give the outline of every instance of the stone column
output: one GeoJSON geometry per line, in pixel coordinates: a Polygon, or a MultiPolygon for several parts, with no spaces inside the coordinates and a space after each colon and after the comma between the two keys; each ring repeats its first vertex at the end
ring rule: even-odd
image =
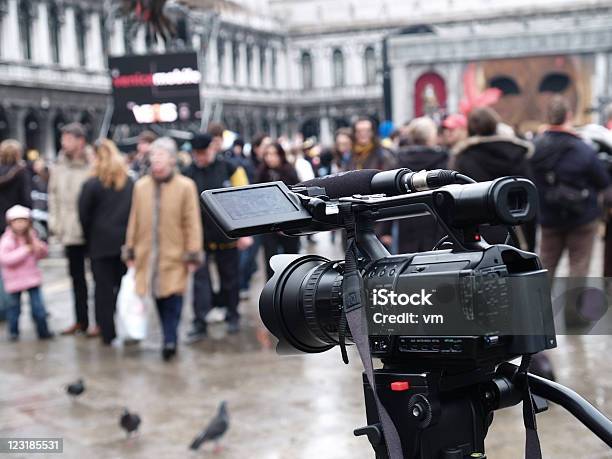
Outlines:
{"type": "Polygon", "coordinates": [[[287,49],[287,89],[293,90],[297,90],[301,88],[303,84],[302,79],[302,72],[301,63],[302,49],[292,49],[287,49]]]}
{"type": "Polygon", "coordinates": [[[265,55],[264,76],[264,80],[262,86],[265,88],[272,88],[272,51],[271,47],[266,47],[264,51],[265,55]]]}
{"type": "Polygon", "coordinates": [[[247,56],[247,47],[246,43],[243,39],[239,44],[239,48],[238,52],[239,54],[238,62],[239,66],[238,73],[238,86],[242,87],[246,87],[248,84],[248,79],[247,56]]]}
{"type": "Polygon", "coordinates": [[[347,73],[347,85],[362,86],[366,84],[365,65],[364,55],[366,47],[362,44],[357,44],[357,45],[348,47],[347,50],[346,69],[347,73]]]}
{"type": "Polygon", "coordinates": [[[330,145],[332,142],[332,138],[331,127],[328,115],[325,110],[321,110],[319,122],[319,126],[320,136],[319,142],[323,145],[330,145]]]}
{"type": "Polygon", "coordinates": [[[603,95],[612,101],[612,88],[610,87],[612,84],[612,52],[609,51],[606,55],[607,57],[606,81],[606,90],[604,94],[603,95]]]}
{"type": "Polygon", "coordinates": [[[89,14],[89,18],[86,20],[89,22],[89,26],[87,30],[87,36],[86,63],[88,69],[97,70],[103,70],[105,66],[104,62],[105,60],[104,52],[102,44],[102,39],[100,15],[98,11],[94,11],[89,14]]]}
{"type": "Polygon", "coordinates": [[[280,135],[277,131],[276,121],[276,117],[275,113],[268,113],[267,115],[268,123],[270,127],[270,131],[269,133],[271,137],[272,138],[276,138],[280,135]]]}
{"type": "MultiPolygon", "coordinates": [[[[595,60],[593,76],[593,89],[591,99],[591,106],[595,107],[599,107],[603,97],[607,95],[608,84],[607,80],[608,60],[607,55],[603,52],[599,52],[595,54],[594,62],[595,60]]],[[[603,114],[604,113],[600,110],[591,115],[591,122],[601,123],[606,121],[604,119],[600,119],[603,114]]]]}
{"type": "Polygon", "coordinates": [[[40,149],[39,153],[44,159],[50,158],[52,153],[54,140],[52,122],[52,117],[50,112],[48,109],[41,112],[39,116],[40,130],[40,149]]]}
{"type": "Polygon", "coordinates": [[[459,109],[459,103],[462,96],[461,89],[463,87],[462,68],[462,63],[449,63],[448,74],[448,79],[446,83],[447,93],[447,110],[449,114],[457,113],[459,109]]]}
{"type": "Polygon", "coordinates": [[[137,54],[143,54],[147,53],[146,35],[146,31],[144,26],[140,24],[137,31],[134,46],[134,52],[137,54]]]}
{"type": "Polygon", "coordinates": [[[261,76],[260,69],[260,50],[261,52],[260,45],[254,44],[252,48],[252,66],[251,70],[252,82],[253,87],[260,88],[262,84],[260,76],[261,76]]]}
{"type": "Polygon", "coordinates": [[[282,46],[277,49],[277,66],[276,70],[277,74],[277,88],[284,90],[288,88],[288,69],[287,67],[288,63],[287,56],[288,52],[286,47],[282,46]]]}
{"type": "Polygon", "coordinates": [[[396,63],[391,70],[392,89],[391,87],[393,104],[392,108],[393,112],[393,121],[395,125],[400,125],[409,120],[413,117],[413,104],[414,90],[412,82],[409,78],[409,73],[408,68],[396,63]]]}
{"type": "Polygon", "coordinates": [[[32,36],[33,54],[33,61],[37,63],[46,64],[51,64],[50,40],[50,36],[48,12],[48,4],[44,2],[41,2],[33,5],[33,10],[36,8],[35,18],[33,26],[32,36]]]}
{"type": "Polygon", "coordinates": [[[333,86],[332,75],[332,59],[331,61],[332,51],[330,47],[323,47],[314,50],[314,54],[312,55],[313,69],[313,88],[328,88],[333,86]]]}
{"type": "Polygon", "coordinates": [[[110,55],[116,56],[125,54],[124,29],[124,24],[122,19],[118,18],[113,20],[113,24],[112,31],[110,39],[110,55]]]}
{"type": "Polygon", "coordinates": [[[227,86],[233,85],[233,46],[232,41],[228,38],[224,40],[224,44],[223,69],[223,84],[227,86]]]}
{"type": "Polygon", "coordinates": [[[61,54],[60,59],[62,66],[71,67],[78,67],[78,58],[75,23],[75,13],[73,7],[65,6],[64,19],[61,27],[60,54],[61,54]]]}
{"type": "Polygon", "coordinates": [[[198,53],[201,48],[201,34],[199,33],[193,33],[191,37],[191,45],[193,49],[198,53]]]}
{"type": "Polygon", "coordinates": [[[199,70],[202,74],[202,78],[201,82],[204,83],[206,82],[207,63],[206,58],[205,45],[203,42],[204,39],[202,30],[192,35],[192,45],[198,56],[199,70]]]}
{"type": "Polygon", "coordinates": [[[18,17],[18,11],[17,0],[7,0],[6,5],[5,14],[2,18],[2,25],[1,48],[0,50],[3,60],[18,60],[20,56],[18,17]]]}
{"type": "Polygon", "coordinates": [[[207,83],[215,85],[219,83],[218,58],[217,49],[217,36],[211,36],[206,49],[206,75],[204,76],[207,83]]]}
{"type": "Polygon", "coordinates": [[[24,123],[28,112],[27,108],[23,107],[17,107],[14,111],[14,117],[11,121],[11,136],[23,144],[25,148],[26,139],[25,136],[25,128],[24,123]]]}

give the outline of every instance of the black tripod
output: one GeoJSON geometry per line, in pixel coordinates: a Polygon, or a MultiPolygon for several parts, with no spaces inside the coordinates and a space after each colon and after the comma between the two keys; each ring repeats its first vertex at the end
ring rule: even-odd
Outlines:
{"type": "MultiPolygon", "coordinates": [[[[498,409],[513,406],[521,402],[523,395],[524,379],[517,376],[517,366],[504,362],[495,370],[477,370],[449,375],[436,371],[427,371],[416,373],[404,373],[395,368],[376,370],[376,388],[378,395],[398,430],[405,459],[450,459],[485,458],[484,439],[493,420],[493,412],[498,409]]],[[[535,413],[547,410],[547,400],[561,405],[608,445],[612,448],[612,422],[577,393],[557,383],[529,374],[529,380],[535,413]]],[[[375,450],[377,459],[387,459],[388,455],[373,395],[364,373],[364,389],[368,426],[354,430],[355,436],[366,435],[375,450]]]]}

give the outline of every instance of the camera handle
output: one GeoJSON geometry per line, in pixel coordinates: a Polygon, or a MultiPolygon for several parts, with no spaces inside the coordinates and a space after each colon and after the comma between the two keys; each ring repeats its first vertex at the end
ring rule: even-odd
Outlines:
{"type": "MultiPolygon", "coordinates": [[[[592,432],[612,449],[612,421],[599,411],[585,399],[573,390],[560,384],[532,374],[528,374],[529,384],[533,394],[550,401],[563,407],[575,417],[592,432]]],[[[502,364],[497,368],[497,373],[508,378],[512,378],[516,371],[517,367],[507,362],[502,364]]],[[[514,380],[517,385],[521,384],[522,380],[514,380]]]]}

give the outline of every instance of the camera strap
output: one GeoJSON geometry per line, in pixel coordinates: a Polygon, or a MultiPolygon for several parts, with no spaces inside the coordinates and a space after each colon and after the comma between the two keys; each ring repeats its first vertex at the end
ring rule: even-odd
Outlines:
{"type": "Polygon", "coordinates": [[[531,361],[531,355],[523,355],[520,366],[517,371],[517,377],[524,378],[523,397],[523,401],[522,405],[524,426],[526,430],[525,451],[525,459],[542,459],[541,449],[537,430],[536,415],[528,379],[528,368],[531,361]]]}
{"type": "Polygon", "coordinates": [[[382,404],[377,394],[366,319],[363,307],[364,284],[357,262],[357,252],[355,244],[355,220],[350,208],[342,212],[347,232],[347,247],[345,257],[345,267],[343,279],[343,304],[345,319],[341,319],[340,341],[343,360],[348,364],[348,359],[344,343],[344,336],[347,324],[360,356],[376,404],[378,415],[383,431],[389,459],[400,459],[404,458],[400,439],[397,429],[386,409],[382,404]]]}

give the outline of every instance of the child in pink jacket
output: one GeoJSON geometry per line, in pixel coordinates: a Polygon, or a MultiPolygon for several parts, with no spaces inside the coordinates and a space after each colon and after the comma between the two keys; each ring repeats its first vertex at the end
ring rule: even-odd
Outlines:
{"type": "Polygon", "coordinates": [[[38,261],[48,255],[47,245],[39,239],[32,227],[31,214],[30,209],[17,205],[10,208],[6,213],[7,228],[0,240],[0,267],[5,289],[10,299],[10,303],[7,312],[10,340],[17,341],[19,337],[19,319],[21,308],[21,294],[26,291],[29,293],[32,318],[36,326],[39,339],[48,339],[53,336],[48,327],[46,317],[47,315],[41,294],[42,274],[38,266],[38,261]]]}

